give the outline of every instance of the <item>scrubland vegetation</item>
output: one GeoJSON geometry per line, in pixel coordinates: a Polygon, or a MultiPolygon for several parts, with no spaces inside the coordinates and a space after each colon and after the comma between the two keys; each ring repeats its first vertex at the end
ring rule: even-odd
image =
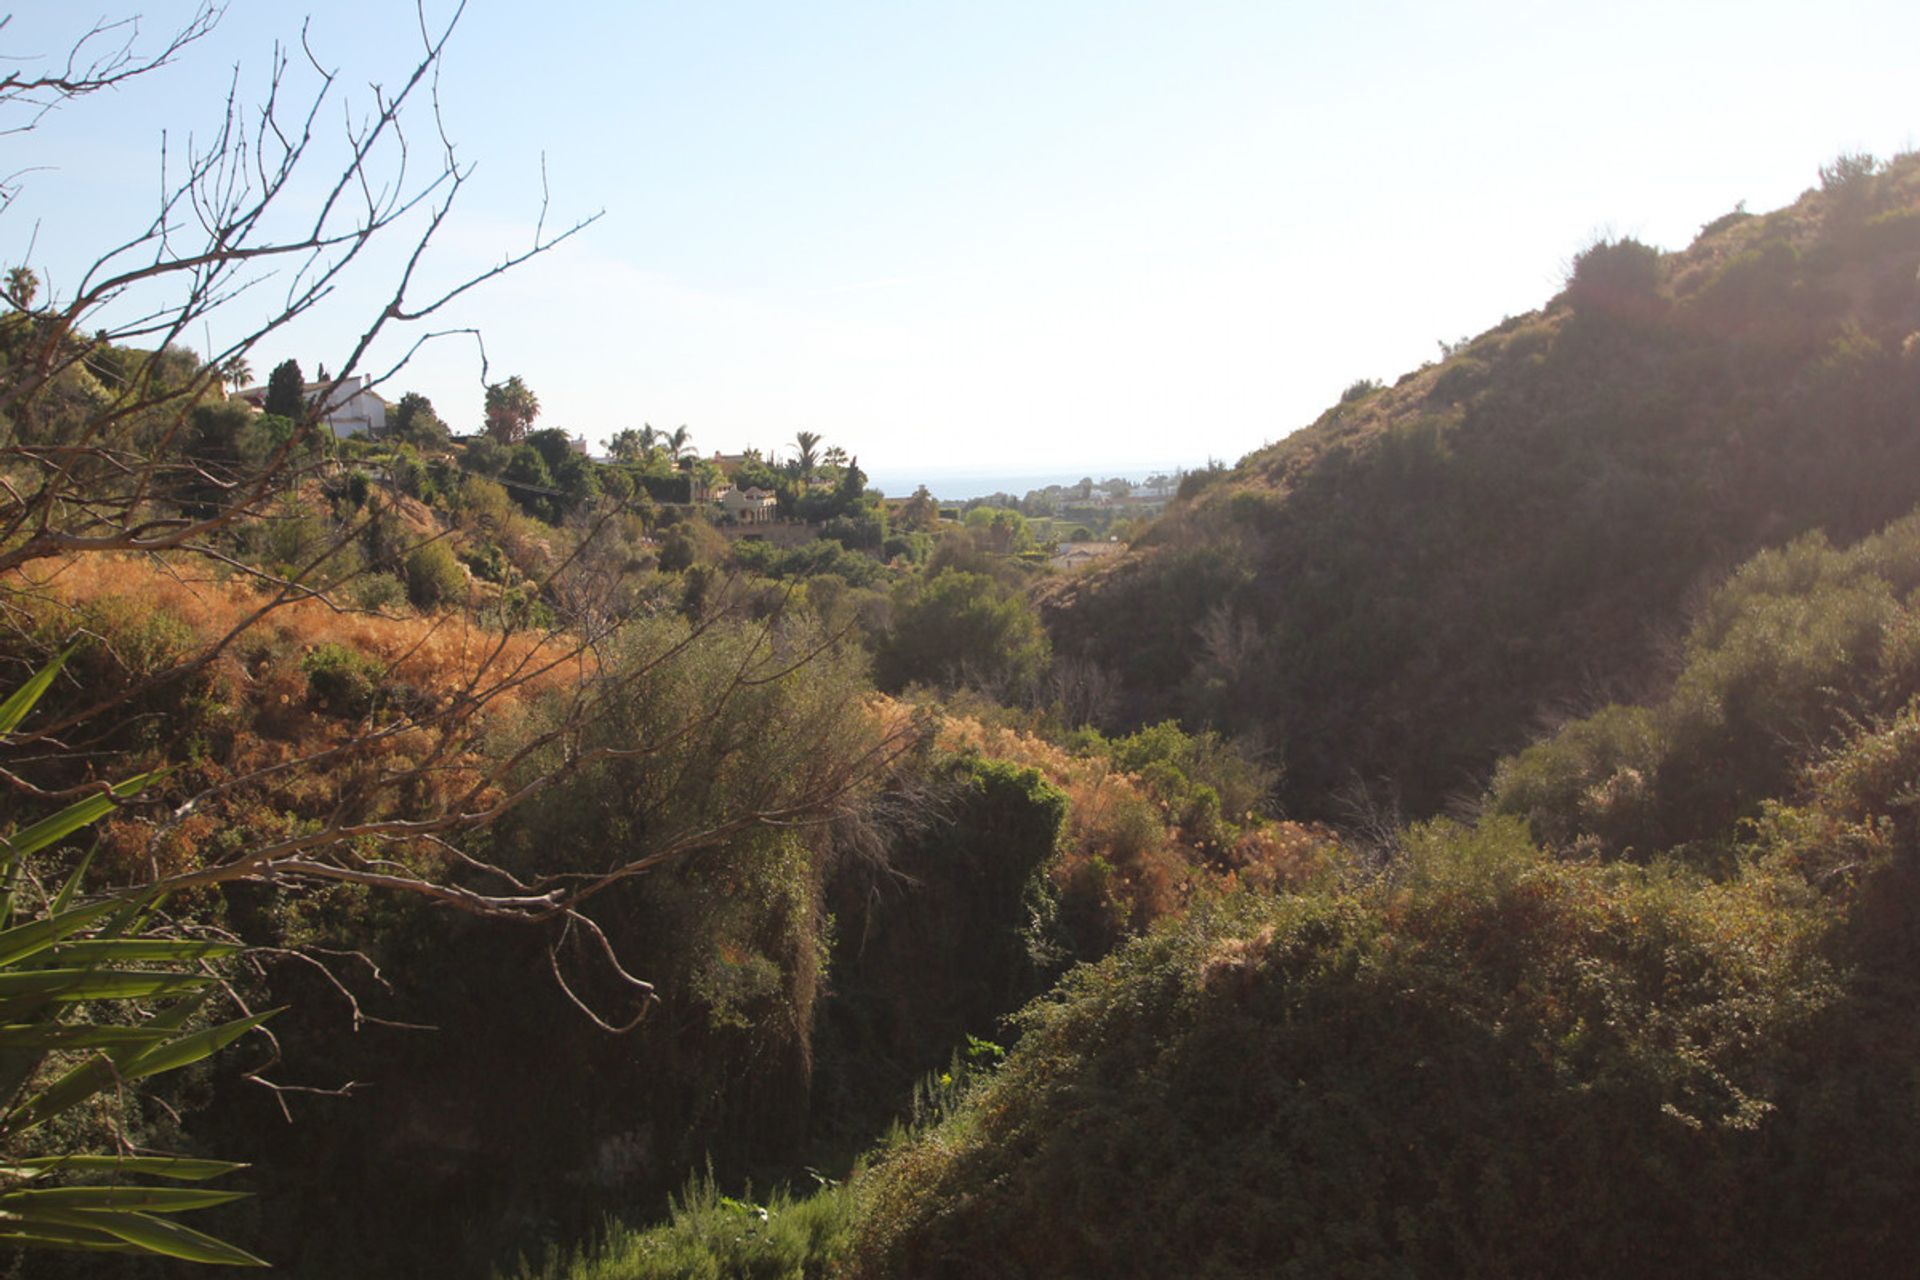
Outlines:
{"type": "Polygon", "coordinates": [[[1897,1275],[1920,1267],[1908,1206],[1920,1186],[1920,825],[1920,161],[1843,157],[1791,208],[1716,219],[1686,251],[1602,241],[1576,257],[1564,293],[1389,386],[1359,381],[1317,423],[1236,465],[1188,475],[1170,506],[1109,564],[1058,575],[1039,549],[1094,486],[950,511],[872,493],[856,461],[804,431],[790,457],[697,458],[689,431],[623,430],[605,460],[585,456],[517,376],[461,409],[405,394],[380,434],[338,440],[293,361],[275,368],[259,408],[227,394],[282,322],[224,353],[183,346],[208,297],[191,290],[157,343],[86,323],[100,299],[44,297],[31,270],[8,276],[0,359],[0,1230],[14,1275],[155,1276],[262,1259],[296,1276],[1897,1275]],[[749,516],[714,501],[724,484],[772,495],[749,516]]]}

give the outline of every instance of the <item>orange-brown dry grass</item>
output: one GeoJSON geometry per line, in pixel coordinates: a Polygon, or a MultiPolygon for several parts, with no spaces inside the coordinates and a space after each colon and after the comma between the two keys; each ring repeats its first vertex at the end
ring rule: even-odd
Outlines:
{"type": "MultiPolygon", "coordinates": [[[[117,879],[173,874],[281,834],[300,822],[422,815],[437,810],[480,780],[486,737],[521,717],[542,699],[565,694],[582,677],[585,662],[560,638],[501,634],[460,615],[386,616],[337,610],[319,599],[281,603],[249,623],[271,598],[246,577],[214,578],[202,562],[169,563],[158,558],[93,556],[38,566],[3,585],[11,625],[56,643],[82,628],[108,649],[157,620],[167,621],[177,660],[241,632],[183,691],[162,694],[148,734],[117,746],[97,768],[109,777],[167,765],[173,770],[147,798],[168,807],[213,789],[217,795],[183,820],[169,824],[132,810],[105,824],[98,871],[117,879]],[[383,721],[374,735],[365,722],[331,712],[313,696],[301,659],[326,645],[338,645],[378,664],[386,691],[405,689],[416,710],[444,707],[464,696],[486,698],[483,711],[423,727],[383,721]],[[401,786],[389,784],[438,751],[436,767],[401,786]],[[299,762],[330,752],[321,767],[299,762]]],[[[112,693],[110,688],[86,687],[68,692],[68,699],[91,700],[112,693]]],[[[135,681],[143,672],[108,668],[116,682],[135,681]]],[[[64,786],[83,778],[53,779],[64,786]]]]}
{"type": "MultiPolygon", "coordinates": [[[[582,672],[562,642],[530,634],[505,635],[458,614],[391,616],[339,609],[311,597],[278,605],[246,631],[247,643],[235,646],[221,661],[238,661],[237,653],[267,643],[301,652],[336,643],[386,665],[388,678],[445,695],[467,687],[482,688],[512,679],[516,682],[497,699],[501,711],[574,683],[582,672]]],[[[271,598],[243,577],[212,578],[199,563],[171,563],[150,557],[90,556],[42,564],[18,576],[9,593],[54,609],[113,601],[132,601],[145,610],[162,612],[186,625],[200,644],[210,643],[234,630],[271,598]]]]}

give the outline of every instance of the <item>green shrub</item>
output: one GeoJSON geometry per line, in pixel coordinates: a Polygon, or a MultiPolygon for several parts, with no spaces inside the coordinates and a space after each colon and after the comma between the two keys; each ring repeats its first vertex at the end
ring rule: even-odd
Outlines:
{"type": "Polygon", "coordinates": [[[1536,838],[1562,849],[1581,844],[1611,857],[1699,843],[1698,855],[1710,862],[1732,847],[1738,820],[1756,815],[1763,800],[1780,793],[1801,763],[1844,725],[1864,716],[1889,713],[1920,688],[1920,617],[1898,601],[1920,584],[1920,518],[1911,517],[1845,551],[1814,535],[1752,559],[1707,602],[1687,642],[1687,661],[1667,699],[1650,708],[1611,707],[1572,725],[1500,765],[1492,788],[1494,810],[1527,817],[1536,838]]]}
{"type": "Polygon", "coordinates": [[[1712,220],[1700,228],[1699,238],[1704,239],[1718,234],[1753,217],[1745,208],[1745,201],[1741,200],[1732,211],[1712,220]]]}
{"type": "Polygon", "coordinates": [[[1035,688],[1051,657],[1047,638],[1027,597],[984,574],[950,571],[904,585],[896,597],[892,630],[881,642],[875,659],[875,679],[883,690],[896,691],[915,681],[948,685],[969,684],[996,690],[1008,701],[1024,698],[1035,688]]]}
{"type": "Polygon", "coordinates": [[[1831,163],[1820,166],[1819,175],[1822,191],[1828,194],[1844,196],[1857,193],[1870,184],[1880,167],[1878,160],[1870,153],[1841,153],[1831,163]]]}
{"type": "Polygon", "coordinates": [[[335,715],[355,719],[363,717],[371,711],[379,695],[386,671],[381,663],[343,645],[330,643],[318,646],[301,659],[301,667],[307,678],[310,697],[324,709],[335,715]]]}
{"type": "Polygon", "coordinates": [[[1661,276],[1661,255],[1659,250],[1630,237],[1615,241],[1599,240],[1575,256],[1566,287],[1566,297],[1576,311],[1604,314],[1635,310],[1656,297],[1661,276]]]}
{"type": "Polygon", "coordinates": [[[491,583],[502,584],[506,582],[509,574],[509,565],[505,554],[497,544],[490,542],[471,544],[460,553],[460,557],[476,577],[491,583]]]}
{"type": "Polygon", "coordinates": [[[430,608],[465,597],[466,575],[443,539],[422,543],[410,553],[406,562],[407,595],[413,604],[421,608],[430,608]]]}
{"type": "Polygon", "coordinates": [[[1464,355],[1456,357],[1447,364],[1436,378],[1428,396],[1429,400],[1438,404],[1453,404],[1462,401],[1486,385],[1491,376],[1491,367],[1486,360],[1464,355]]]}
{"type": "Polygon", "coordinates": [[[355,605],[359,608],[378,611],[387,609],[407,599],[408,595],[406,586],[395,575],[373,572],[361,575],[350,584],[350,592],[355,605]]]}
{"type": "Polygon", "coordinates": [[[1778,900],[1765,880],[1720,887],[1658,871],[1555,864],[1533,850],[1516,822],[1442,825],[1411,833],[1407,866],[1393,882],[1287,898],[1231,897],[1068,977],[1057,996],[1022,1013],[1023,1037],[1002,1069],[945,1126],[882,1159],[860,1188],[865,1205],[847,1270],[855,1277],[1546,1275],[1754,1273],[1805,1220],[1774,1229],[1769,1147],[1759,1131],[1786,1092],[1780,1067],[1836,990],[1817,949],[1819,914],[1778,900]]]}

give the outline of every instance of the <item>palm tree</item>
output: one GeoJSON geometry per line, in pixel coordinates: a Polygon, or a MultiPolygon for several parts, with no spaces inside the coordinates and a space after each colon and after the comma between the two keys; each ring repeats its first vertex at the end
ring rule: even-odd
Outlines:
{"type": "Polygon", "coordinates": [[[244,354],[236,354],[222,362],[217,371],[218,377],[227,388],[236,391],[244,387],[250,382],[252,375],[250,364],[244,354]]]}
{"type": "Polygon", "coordinates": [[[676,464],[688,450],[691,440],[690,432],[683,423],[670,434],[665,436],[663,443],[676,464]]]}
{"type": "Polygon", "coordinates": [[[803,430],[796,433],[795,442],[797,452],[794,464],[796,473],[801,480],[809,479],[815,470],[818,460],[817,450],[822,438],[818,433],[803,430]]]}
{"type": "Polygon", "coordinates": [[[823,465],[836,471],[843,469],[847,465],[848,455],[843,447],[836,445],[828,448],[823,452],[821,460],[823,465]]]}
{"type": "Polygon", "coordinates": [[[28,267],[17,266],[8,270],[6,274],[5,297],[16,309],[25,310],[31,308],[37,296],[40,284],[36,273],[28,267]]]}

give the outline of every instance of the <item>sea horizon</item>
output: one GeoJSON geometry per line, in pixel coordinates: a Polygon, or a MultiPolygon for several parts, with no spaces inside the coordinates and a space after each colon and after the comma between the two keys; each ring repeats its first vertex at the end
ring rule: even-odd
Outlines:
{"type": "Polygon", "coordinates": [[[1206,461],[1125,465],[1121,464],[1045,470],[998,470],[982,467],[882,467],[867,471],[868,485],[891,497],[906,497],[924,484],[933,496],[944,501],[966,501],[1005,492],[1016,497],[1052,486],[1071,486],[1088,477],[1098,482],[1119,476],[1137,485],[1153,475],[1168,474],[1205,468],[1206,461]]]}

